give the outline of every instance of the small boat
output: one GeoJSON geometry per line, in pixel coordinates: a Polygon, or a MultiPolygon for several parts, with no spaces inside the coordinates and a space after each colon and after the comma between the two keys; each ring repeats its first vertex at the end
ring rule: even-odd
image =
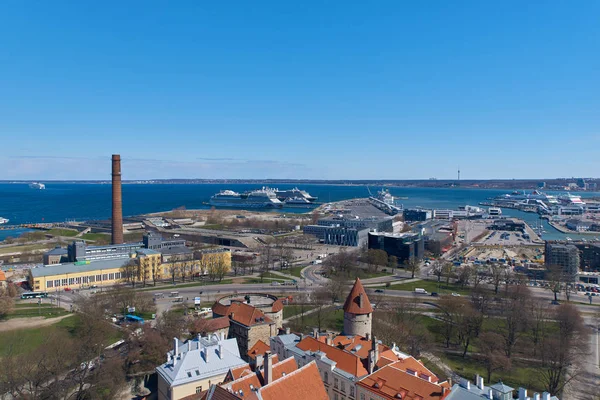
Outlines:
{"type": "Polygon", "coordinates": [[[5,224],[9,222],[9,219],[1,217],[0,218],[0,224],[5,224]]]}
{"type": "Polygon", "coordinates": [[[29,184],[29,187],[33,189],[43,190],[46,189],[45,184],[37,182],[33,182],[29,184]]]}

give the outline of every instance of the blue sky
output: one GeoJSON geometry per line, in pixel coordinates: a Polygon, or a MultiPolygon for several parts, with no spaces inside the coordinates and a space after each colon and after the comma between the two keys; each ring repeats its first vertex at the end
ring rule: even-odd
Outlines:
{"type": "Polygon", "coordinates": [[[459,164],[464,179],[599,176],[600,164],[600,1],[469,1],[441,2],[376,1],[268,2],[137,1],[119,2],[5,0],[0,7],[0,179],[108,179],[111,153],[121,153],[125,179],[176,178],[264,178],[385,179],[454,178],[459,164]]]}

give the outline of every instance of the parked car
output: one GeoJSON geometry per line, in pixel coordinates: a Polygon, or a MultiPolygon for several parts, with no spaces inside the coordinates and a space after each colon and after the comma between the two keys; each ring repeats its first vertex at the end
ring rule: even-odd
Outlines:
{"type": "Polygon", "coordinates": [[[376,288],[375,293],[382,293],[385,291],[381,289],[377,289],[376,288]]]}
{"type": "Polygon", "coordinates": [[[433,297],[437,297],[440,295],[436,292],[432,292],[431,295],[433,297]]]}

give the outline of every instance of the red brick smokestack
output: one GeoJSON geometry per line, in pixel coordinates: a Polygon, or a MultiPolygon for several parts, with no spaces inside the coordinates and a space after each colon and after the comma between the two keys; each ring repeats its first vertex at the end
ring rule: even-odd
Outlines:
{"type": "Polygon", "coordinates": [[[112,244],[123,244],[123,230],[122,207],[121,169],[120,155],[112,155],[112,244]]]}

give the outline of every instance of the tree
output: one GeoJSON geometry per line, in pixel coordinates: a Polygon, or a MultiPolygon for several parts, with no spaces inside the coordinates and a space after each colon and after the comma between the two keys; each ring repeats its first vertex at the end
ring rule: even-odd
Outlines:
{"type": "Polygon", "coordinates": [[[8,296],[8,295],[7,291],[2,290],[4,291],[0,291],[0,319],[2,319],[11,312],[14,306],[14,301],[12,297],[8,296]]]}
{"type": "Polygon", "coordinates": [[[337,275],[332,275],[324,287],[327,292],[328,293],[332,303],[334,303],[344,298],[347,293],[347,282],[345,277],[340,274],[335,274],[337,275]]]}
{"type": "Polygon", "coordinates": [[[362,258],[363,262],[367,263],[369,272],[376,272],[378,267],[386,265],[388,261],[388,257],[387,253],[383,250],[375,249],[368,249],[362,258]]]}
{"type": "Polygon", "coordinates": [[[544,340],[548,332],[549,325],[550,311],[547,302],[539,299],[535,299],[530,302],[528,306],[529,331],[533,346],[533,355],[536,356],[540,345],[544,340]]]}
{"type": "Polygon", "coordinates": [[[420,270],[420,261],[415,257],[409,257],[405,262],[406,267],[407,271],[411,272],[411,278],[415,278],[415,276],[420,270]]]}
{"type": "Polygon", "coordinates": [[[556,265],[548,266],[547,275],[548,286],[549,290],[553,293],[554,297],[554,301],[557,302],[558,300],[558,294],[561,292],[564,279],[563,271],[561,266],[556,265]]]}
{"type": "Polygon", "coordinates": [[[120,269],[121,273],[121,277],[124,282],[132,285],[135,289],[135,284],[138,278],[138,274],[139,270],[137,260],[133,259],[129,259],[120,269]]]}
{"type": "Polygon", "coordinates": [[[503,267],[499,264],[494,262],[490,266],[490,271],[492,283],[494,287],[494,291],[497,295],[498,294],[499,288],[502,281],[503,275],[503,271],[504,267],[503,267]]]}
{"type": "Polygon", "coordinates": [[[474,308],[471,303],[456,296],[457,306],[453,309],[456,314],[452,317],[456,325],[457,338],[463,349],[462,358],[466,357],[467,352],[472,339],[476,337],[481,327],[483,320],[481,314],[476,310],[474,308]]]}
{"type": "Polygon", "coordinates": [[[451,278],[453,277],[453,267],[452,263],[448,261],[444,261],[442,265],[442,274],[446,279],[446,284],[448,287],[451,278]]]}
{"type": "Polygon", "coordinates": [[[503,337],[505,353],[508,358],[511,358],[513,350],[518,341],[527,328],[527,315],[524,311],[530,301],[530,290],[525,286],[514,286],[509,289],[506,297],[501,300],[501,313],[500,324],[498,333],[503,337]]]}
{"type": "Polygon", "coordinates": [[[397,257],[393,255],[389,255],[388,257],[388,261],[387,265],[392,271],[393,272],[398,266],[398,259],[397,257]]]}
{"type": "Polygon", "coordinates": [[[470,265],[465,265],[463,266],[457,270],[457,283],[461,285],[461,287],[463,287],[468,286],[472,275],[473,275],[473,269],[470,265]]]}
{"type": "Polygon", "coordinates": [[[440,283],[442,275],[443,276],[444,275],[443,264],[442,262],[438,260],[434,260],[432,263],[431,271],[437,278],[437,282],[440,283]]]}
{"type": "Polygon", "coordinates": [[[558,329],[550,332],[543,337],[540,348],[540,354],[541,366],[538,370],[540,378],[548,392],[555,394],[559,393],[567,384],[578,378],[581,372],[581,363],[588,351],[588,333],[582,317],[577,308],[570,304],[563,304],[555,309],[554,316],[558,329]]]}
{"type": "Polygon", "coordinates": [[[491,382],[492,373],[499,370],[510,370],[511,366],[510,360],[504,352],[502,342],[503,340],[501,336],[493,332],[483,332],[479,339],[479,346],[483,361],[487,374],[487,382],[491,382]]]}

